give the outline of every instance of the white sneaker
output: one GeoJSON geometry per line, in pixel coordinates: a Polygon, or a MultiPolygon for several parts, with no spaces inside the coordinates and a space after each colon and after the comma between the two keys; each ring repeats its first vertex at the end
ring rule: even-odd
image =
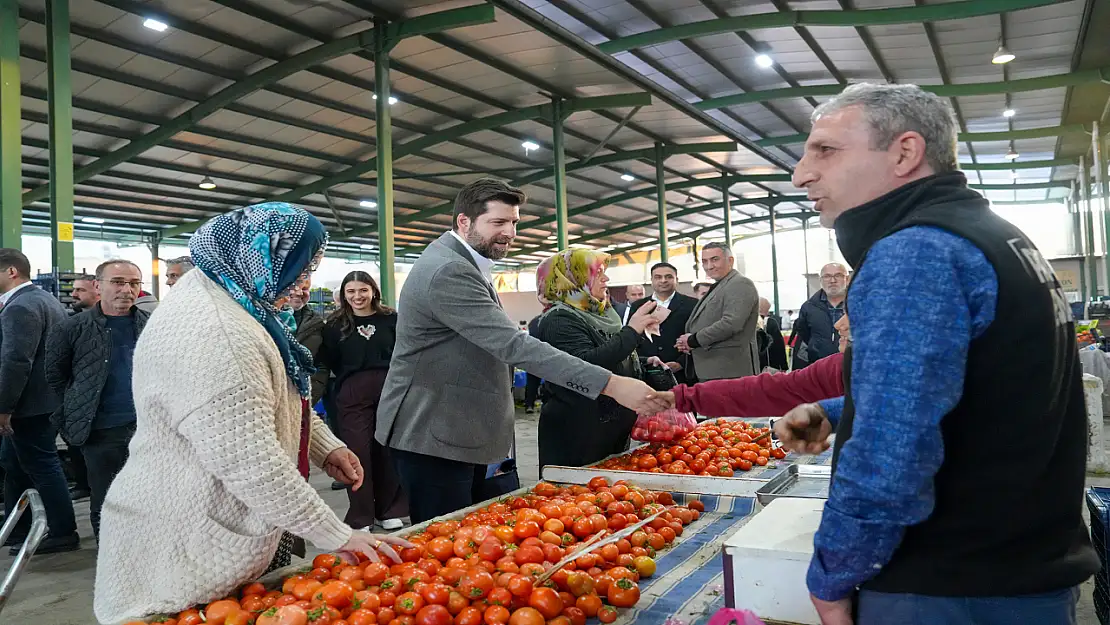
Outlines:
{"type": "Polygon", "coordinates": [[[380,521],[382,528],[388,531],[394,531],[402,529],[405,525],[401,519],[387,519],[380,521]]]}

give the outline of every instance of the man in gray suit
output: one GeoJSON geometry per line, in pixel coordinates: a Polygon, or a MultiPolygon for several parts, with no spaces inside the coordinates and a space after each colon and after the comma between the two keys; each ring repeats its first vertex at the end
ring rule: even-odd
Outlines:
{"type": "Polygon", "coordinates": [[[734,269],[735,259],[731,250],[726,244],[713,242],[705,245],[702,250],[702,264],[707,276],[716,281],[694,309],[686,325],[686,333],[678,339],[676,346],[679,350],[692,355],[697,378],[702,381],[708,380],[737,378],[756,374],[759,370],[758,347],[756,340],[757,321],[759,317],[759,296],[754,283],[734,269]]]}
{"type": "Polygon", "coordinates": [[[522,332],[503,310],[492,282],[493,263],[505,257],[516,234],[520,206],[526,199],[523,192],[498,180],[480,179],[463,187],[454,202],[454,228],[429,245],[410,271],[400,297],[396,344],[377,412],[376,440],[390,449],[409,499],[411,522],[417,523],[470,505],[495,494],[483,488],[488,465],[506,459],[514,440],[514,412],[511,392],[513,365],[593,399],[604,393],[632,409],[651,413],[667,407],[644,382],[618,376],[569,355],[522,332]]]}
{"type": "MultiPolygon", "coordinates": [[[[0,463],[4,470],[5,513],[11,515],[22,493],[31,486],[38,490],[46,510],[49,533],[36,553],[49,553],[74,550],[79,547],[74,511],[55,443],[56,433],[49,416],[59,407],[59,399],[45,378],[45,346],[48,333],[67,319],[66,309],[57,299],[30,283],[30,262],[18,249],[0,248],[0,386],[0,463]]],[[[30,530],[30,514],[24,514],[8,544],[20,544],[30,530]]]]}

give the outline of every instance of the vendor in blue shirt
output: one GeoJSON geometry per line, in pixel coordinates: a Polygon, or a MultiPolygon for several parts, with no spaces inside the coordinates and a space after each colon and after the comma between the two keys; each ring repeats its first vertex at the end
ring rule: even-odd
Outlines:
{"type": "Polygon", "coordinates": [[[101,508],[112,481],[127,460],[129,443],[136,429],[136,412],[131,388],[133,355],[137,341],[151,314],[134,306],[142,285],[142,275],[139,267],[129,261],[111,260],[98,266],[95,276],[100,302],[81,313],[69,318],[50,335],[47,345],[46,375],[51,385],[63,398],[63,404],[53,419],[66,443],[80,448],[86,465],[90,492],[90,515],[94,532],[98,537],[101,508]]]}
{"type": "Polygon", "coordinates": [[[806,582],[824,625],[976,625],[1074,624],[1078,586],[1100,568],[1082,517],[1087,434],[1085,405],[1070,309],[1050,266],[1020,230],[994,214],[957,169],[956,119],[947,101],[912,85],[856,84],[817,109],[803,157],[794,172],[794,185],[806,188],[823,225],[835,229],[840,250],[855,272],[846,303],[851,315],[853,342],[844,361],[844,398],[797,407],[775,425],[778,434],[791,449],[813,453],[828,447],[827,437],[835,429],[832,481],[806,582]]]}

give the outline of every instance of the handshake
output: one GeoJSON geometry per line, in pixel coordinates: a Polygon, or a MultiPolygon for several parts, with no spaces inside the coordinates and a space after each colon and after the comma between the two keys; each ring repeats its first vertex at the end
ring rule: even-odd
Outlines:
{"type": "Polygon", "coordinates": [[[602,394],[611,397],[622,405],[642,415],[653,415],[675,406],[675,398],[673,392],[667,391],[656,391],[644,382],[640,380],[614,375],[610,379],[602,394]]]}

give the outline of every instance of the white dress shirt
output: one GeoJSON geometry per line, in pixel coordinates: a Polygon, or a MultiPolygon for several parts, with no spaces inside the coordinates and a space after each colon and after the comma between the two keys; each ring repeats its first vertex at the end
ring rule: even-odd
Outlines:
{"type": "Polygon", "coordinates": [[[0,295],[0,307],[4,306],[15,293],[23,288],[33,286],[33,284],[29,281],[16,286],[4,294],[0,295]]]}
{"type": "Polygon", "coordinates": [[[672,292],[671,296],[664,300],[659,299],[658,295],[653,292],[652,300],[656,302],[659,307],[668,308],[673,299],[676,292],[672,292]]]}
{"type": "Polygon", "coordinates": [[[462,243],[472,256],[480,271],[490,284],[493,285],[492,270],[495,262],[485,257],[476,250],[453,229],[450,232],[456,239],[462,243]]]}

